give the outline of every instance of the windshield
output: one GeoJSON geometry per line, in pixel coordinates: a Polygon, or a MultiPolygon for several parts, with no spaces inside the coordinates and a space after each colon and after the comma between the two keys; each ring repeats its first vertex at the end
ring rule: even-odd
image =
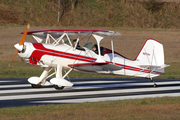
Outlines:
{"type": "MultiPolygon", "coordinates": [[[[66,40],[64,43],[68,45],[72,45],[69,43],[69,40],[66,40]]],[[[73,43],[73,39],[70,39],[70,40],[72,44],[73,46],[74,44],[73,43]]]]}
{"type": "Polygon", "coordinates": [[[85,47],[91,50],[93,50],[93,46],[92,42],[88,42],[82,46],[85,47]]]}

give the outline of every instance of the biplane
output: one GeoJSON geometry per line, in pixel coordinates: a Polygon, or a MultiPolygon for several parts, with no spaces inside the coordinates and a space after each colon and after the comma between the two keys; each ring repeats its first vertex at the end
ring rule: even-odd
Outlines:
{"type": "Polygon", "coordinates": [[[25,59],[26,63],[33,65],[37,65],[45,68],[40,77],[34,76],[29,78],[28,81],[32,86],[34,88],[39,88],[46,85],[54,85],[55,89],[62,89],[65,87],[69,87],[73,86],[73,83],[65,78],[72,71],[76,71],[80,72],[91,73],[110,74],[117,75],[134,76],[148,78],[154,83],[154,87],[156,87],[156,83],[152,78],[160,75],[164,72],[164,68],[169,65],[164,64],[164,54],[163,45],[158,41],[154,39],[147,39],[135,60],[131,60],[114,51],[113,45],[113,41],[112,37],[120,36],[121,34],[117,32],[105,30],[83,29],[52,29],[46,30],[28,31],[30,25],[28,25],[25,31],[22,33],[23,35],[19,43],[18,43],[13,46],[17,49],[14,58],[18,52],[18,54],[20,57],[25,59]],[[110,37],[111,49],[104,47],[100,45],[101,41],[106,37],[110,37]],[[84,38],[90,36],[94,38],[96,43],[93,43],[89,41],[80,47],[79,42],[84,38]],[[31,35],[37,42],[25,42],[26,35],[31,35]],[[63,70],[67,70],[67,72],[63,74],[63,70]],[[54,75],[56,77],[50,79],[54,75]],[[54,72],[50,74],[53,69],[54,72]]]}

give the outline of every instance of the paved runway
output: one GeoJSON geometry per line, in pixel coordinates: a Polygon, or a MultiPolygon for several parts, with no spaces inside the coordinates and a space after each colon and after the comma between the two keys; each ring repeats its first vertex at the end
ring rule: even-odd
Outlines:
{"type": "Polygon", "coordinates": [[[157,84],[157,88],[153,88],[153,82],[149,81],[149,79],[133,78],[104,78],[86,79],[80,78],[82,79],[70,79],[70,81],[74,83],[73,87],[62,89],[64,90],[57,90],[52,86],[43,86],[42,88],[36,89],[32,88],[30,84],[27,81],[27,79],[0,79],[0,108],[4,107],[23,106],[30,105],[51,104],[56,104],[77,103],[88,102],[107,101],[142,98],[158,97],[169,96],[180,96],[180,79],[154,79],[157,84]]]}

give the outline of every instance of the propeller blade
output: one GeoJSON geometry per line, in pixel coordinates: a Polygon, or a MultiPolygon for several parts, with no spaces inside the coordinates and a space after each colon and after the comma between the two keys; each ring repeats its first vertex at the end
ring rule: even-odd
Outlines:
{"type": "Polygon", "coordinates": [[[10,63],[9,66],[9,68],[12,64],[12,63],[14,60],[18,51],[17,49],[16,51],[13,58],[10,63]]]}
{"type": "MultiPolygon", "coordinates": [[[[25,39],[29,28],[30,28],[30,25],[28,24],[22,36],[20,41],[19,42],[19,46],[24,44],[25,39]]],[[[17,54],[18,50],[17,48],[16,51],[12,60],[9,65],[10,66],[11,66],[17,54]]]]}
{"type": "Polygon", "coordinates": [[[29,28],[30,28],[30,25],[28,24],[25,30],[21,39],[19,43],[19,45],[23,45],[24,42],[29,28]]]}

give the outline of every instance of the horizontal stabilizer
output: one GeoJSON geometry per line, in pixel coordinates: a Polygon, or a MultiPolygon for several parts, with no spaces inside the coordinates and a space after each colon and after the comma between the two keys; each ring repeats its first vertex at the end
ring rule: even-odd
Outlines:
{"type": "Polygon", "coordinates": [[[161,69],[169,66],[171,65],[167,65],[165,64],[160,66],[152,65],[139,65],[141,68],[152,69],[150,70],[155,69],[161,69]]]}
{"type": "Polygon", "coordinates": [[[96,62],[92,62],[94,63],[85,63],[73,64],[69,64],[68,66],[79,70],[90,71],[111,71],[120,70],[123,68],[114,64],[102,62],[103,63],[96,62]]]}
{"type": "Polygon", "coordinates": [[[70,87],[74,85],[70,82],[62,78],[52,78],[50,81],[52,84],[60,86],[70,86],[70,87]]]}

